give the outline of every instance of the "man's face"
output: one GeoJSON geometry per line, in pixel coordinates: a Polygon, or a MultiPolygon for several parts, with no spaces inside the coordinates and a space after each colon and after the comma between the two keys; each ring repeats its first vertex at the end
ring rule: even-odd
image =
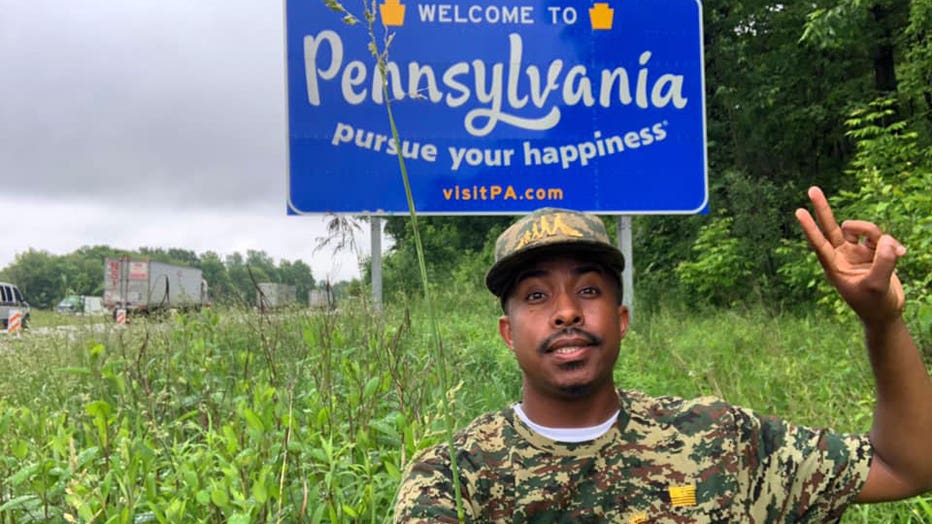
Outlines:
{"type": "Polygon", "coordinates": [[[499,321],[500,334],[508,347],[512,349],[523,372],[525,393],[545,397],[567,399],[585,397],[604,388],[614,388],[612,374],[618,356],[620,342],[628,326],[628,309],[618,304],[614,277],[606,273],[602,267],[573,257],[547,258],[531,264],[520,273],[507,301],[506,313],[499,321]]]}

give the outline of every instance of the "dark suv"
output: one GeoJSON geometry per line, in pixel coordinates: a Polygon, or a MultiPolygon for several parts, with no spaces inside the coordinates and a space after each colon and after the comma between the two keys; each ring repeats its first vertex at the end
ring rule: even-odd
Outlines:
{"type": "Polygon", "coordinates": [[[25,300],[19,289],[13,284],[4,282],[0,282],[0,328],[6,331],[11,309],[19,309],[23,314],[22,327],[27,328],[29,319],[29,305],[25,300]]]}

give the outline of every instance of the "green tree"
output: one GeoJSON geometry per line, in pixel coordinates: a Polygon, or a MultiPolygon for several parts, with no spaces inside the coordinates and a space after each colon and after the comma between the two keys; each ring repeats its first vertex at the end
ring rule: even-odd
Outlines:
{"type": "Polygon", "coordinates": [[[747,297],[748,289],[747,283],[752,273],[752,262],[742,254],[742,242],[732,234],[733,220],[723,209],[701,229],[693,248],[696,255],[694,260],[681,262],[676,269],[677,274],[686,287],[691,296],[702,302],[717,305],[731,305],[747,297]]]}
{"type": "Polygon", "coordinates": [[[911,123],[919,135],[927,138],[926,144],[932,135],[932,0],[913,0],[910,4],[909,22],[902,34],[903,60],[897,71],[901,79],[899,84],[901,97],[909,107],[914,108],[914,117],[911,123]]]}
{"type": "Polygon", "coordinates": [[[296,290],[298,303],[307,304],[309,291],[315,288],[315,280],[312,274],[312,270],[305,262],[298,260],[291,262],[284,259],[280,261],[278,268],[278,273],[282,283],[284,283],[296,286],[296,290]]]}
{"type": "Polygon", "coordinates": [[[236,252],[225,257],[229,286],[229,292],[224,294],[224,299],[230,303],[237,304],[254,304],[255,288],[247,266],[243,257],[240,253],[236,252]]]}
{"type": "MultiPolygon", "coordinates": [[[[425,216],[418,219],[431,281],[436,282],[453,278],[455,269],[462,264],[491,251],[495,237],[512,222],[513,217],[491,216],[446,217],[440,216],[425,216]]],[[[384,288],[387,294],[415,290],[419,285],[418,266],[410,220],[406,217],[392,217],[387,220],[385,230],[394,240],[394,245],[383,261],[384,288]]],[[[481,282],[482,273],[462,275],[481,282]]],[[[367,273],[366,281],[372,277],[367,273]]]]}
{"type": "Polygon", "coordinates": [[[895,103],[886,123],[903,120],[928,140],[932,130],[932,40],[929,35],[932,24],[932,0],[842,0],[837,2],[815,7],[809,15],[801,41],[812,48],[861,57],[871,64],[872,89],[853,99],[857,107],[877,97],[892,98],[895,103]]]}
{"type": "Polygon", "coordinates": [[[830,4],[818,5],[809,13],[801,40],[823,49],[831,49],[859,55],[870,61],[873,72],[873,86],[875,91],[871,96],[894,94],[897,90],[897,80],[895,71],[898,49],[902,44],[900,37],[909,23],[910,3],[899,0],[841,0],[830,4]]]}
{"type": "Polygon", "coordinates": [[[272,258],[265,251],[257,250],[247,250],[247,254],[245,263],[249,268],[256,282],[280,282],[278,271],[272,258]]]}
{"type": "MultiPolygon", "coordinates": [[[[770,180],[775,187],[782,187],[791,181],[803,187],[816,182],[826,184],[838,175],[852,149],[844,137],[843,115],[852,101],[869,99],[871,76],[869,57],[859,54],[844,54],[827,49],[815,52],[798,41],[813,4],[791,2],[782,4],[755,0],[751,1],[705,3],[706,73],[710,167],[713,174],[733,170],[746,173],[752,178],[770,180]]],[[[714,193],[711,206],[719,205],[714,193]]]]}
{"type": "Polygon", "coordinates": [[[194,251],[177,248],[169,248],[166,252],[167,255],[173,263],[193,267],[199,267],[201,262],[199,257],[194,251]]]}
{"type": "Polygon", "coordinates": [[[843,192],[838,200],[846,216],[861,216],[870,217],[907,246],[910,252],[898,265],[898,272],[914,302],[932,305],[932,211],[932,150],[921,145],[919,133],[911,129],[905,121],[889,122],[893,115],[893,100],[881,99],[853,113],[848,121],[851,136],[857,140],[857,153],[847,173],[857,180],[857,191],[843,192]]]}
{"type": "MultiPolygon", "coordinates": [[[[704,2],[704,21],[711,212],[726,209],[733,220],[728,233],[739,243],[741,255],[750,259],[749,286],[758,290],[760,297],[793,300],[809,296],[781,266],[790,252],[780,245],[799,241],[799,230],[792,218],[792,209],[805,203],[805,188],[816,183],[832,191],[857,190],[860,182],[844,172],[857,151],[854,138],[844,123],[851,109],[868,103],[880,93],[896,90],[900,114],[919,135],[919,148],[929,146],[932,56],[928,35],[932,13],[929,0],[898,2],[890,0],[775,4],[754,0],[704,2]]],[[[647,285],[648,295],[669,295],[680,275],[673,271],[680,262],[697,263],[703,255],[694,245],[713,231],[699,232],[709,225],[704,217],[641,217],[636,221],[635,257],[639,287],[647,285]]]]}
{"type": "Polygon", "coordinates": [[[67,282],[65,294],[73,294],[97,296],[101,296],[103,292],[104,268],[104,259],[108,257],[117,257],[126,254],[108,246],[99,245],[97,246],[84,246],[62,257],[63,261],[63,277],[67,282]]]}
{"type": "Polygon", "coordinates": [[[223,303],[228,301],[231,293],[231,285],[227,271],[222,259],[216,252],[208,251],[201,254],[200,259],[200,267],[205,281],[207,282],[211,301],[215,303],[223,303]]]}
{"type": "Polygon", "coordinates": [[[146,258],[165,263],[193,267],[199,267],[200,262],[199,258],[195,252],[190,250],[175,248],[147,247],[143,247],[138,250],[138,257],[146,258]]]}
{"type": "Polygon", "coordinates": [[[2,278],[16,284],[31,305],[40,308],[46,309],[52,307],[65,295],[67,288],[67,279],[63,279],[63,265],[60,258],[45,251],[30,249],[16,255],[13,263],[5,268],[2,273],[2,278]]]}

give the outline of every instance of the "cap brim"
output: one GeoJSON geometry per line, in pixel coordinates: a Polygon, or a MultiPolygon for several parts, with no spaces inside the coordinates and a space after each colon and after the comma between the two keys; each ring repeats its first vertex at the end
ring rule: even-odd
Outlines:
{"type": "Polygon", "coordinates": [[[524,250],[520,252],[501,259],[490,268],[486,275],[485,282],[488,289],[496,296],[500,297],[509,290],[521,270],[533,262],[544,257],[563,256],[567,255],[576,256],[602,265],[618,274],[624,270],[624,259],[620,252],[614,247],[601,242],[575,241],[542,245],[524,250]]]}

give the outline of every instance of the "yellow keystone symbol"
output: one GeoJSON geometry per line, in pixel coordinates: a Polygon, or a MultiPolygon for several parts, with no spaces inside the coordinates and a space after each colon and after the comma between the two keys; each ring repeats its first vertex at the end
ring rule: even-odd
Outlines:
{"type": "Polygon", "coordinates": [[[401,26],[403,25],[406,6],[401,4],[399,0],[386,0],[379,6],[382,23],[386,26],[401,26]]]}
{"type": "Polygon", "coordinates": [[[614,9],[610,7],[608,3],[595,3],[592,8],[589,9],[589,13],[592,27],[593,30],[611,30],[613,23],[614,9]]]}

